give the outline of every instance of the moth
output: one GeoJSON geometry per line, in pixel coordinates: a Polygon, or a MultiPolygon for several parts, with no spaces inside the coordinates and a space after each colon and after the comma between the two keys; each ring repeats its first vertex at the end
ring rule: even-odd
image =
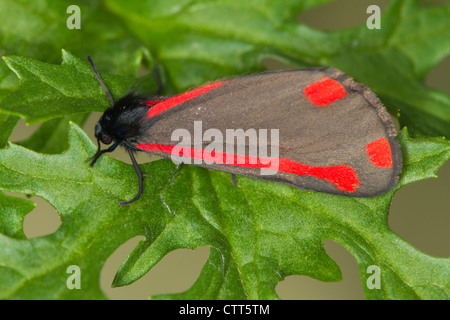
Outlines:
{"type": "Polygon", "coordinates": [[[100,118],[95,127],[98,149],[89,165],[93,166],[102,154],[114,151],[120,145],[128,152],[138,177],[139,191],[133,199],[118,204],[127,205],[139,199],[143,192],[143,174],[134,156],[137,151],[148,152],[167,159],[179,159],[191,164],[253,178],[274,181],[303,189],[355,197],[372,197],[385,193],[394,186],[402,169],[402,157],[394,126],[388,113],[378,98],[369,88],[334,68],[312,68],[288,71],[269,72],[213,82],[174,96],[140,95],[132,91],[115,102],[90,58],[87,58],[111,105],[100,118]],[[180,144],[180,136],[174,138],[174,132],[195,132],[199,122],[204,134],[214,132],[216,136],[211,135],[201,141],[187,137],[180,144]],[[261,138],[269,130],[277,130],[278,138],[275,143],[261,138]],[[234,130],[233,141],[224,138],[229,131],[234,130]],[[273,154],[253,152],[260,149],[271,150],[273,154]],[[256,140],[250,133],[262,133],[256,140]],[[244,138],[237,136],[235,132],[244,133],[244,138]],[[107,149],[101,149],[101,144],[108,145],[107,149]]]}

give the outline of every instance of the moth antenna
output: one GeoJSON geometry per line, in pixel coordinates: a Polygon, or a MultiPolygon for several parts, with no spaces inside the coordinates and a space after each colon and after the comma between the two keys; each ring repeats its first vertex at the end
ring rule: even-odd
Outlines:
{"type": "Polygon", "coordinates": [[[100,75],[96,69],[94,64],[90,56],[87,56],[87,58],[93,70],[95,75],[96,75],[97,79],[105,92],[109,101],[110,101],[111,105],[114,105],[115,102],[109,90],[102,79],[100,75]]]}
{"type": "Polygon", "coordinates": [[[155,66],[152,70],[153,75],[157,83],[158,87],[157,91],[155,93],[156,96],[160,95],[163,90],[163,85],[162,80],[159,73],[157,68],[155,66]]]}

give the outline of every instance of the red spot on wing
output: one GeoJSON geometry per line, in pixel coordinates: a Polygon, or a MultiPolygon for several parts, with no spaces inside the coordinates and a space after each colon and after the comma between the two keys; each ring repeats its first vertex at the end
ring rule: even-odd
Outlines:
{"type": "Polygon", "coordinates": [[[367,155],[369,156],[369,160],[377,167],[389,167],[389,168],[393,167],[392,159],[392,155],[390,145],[386,138],[381,138],[370,143],[366,145],[367,155]]]}
{"type": "MultiPolygon", "coordinates": [[[[217,88],[225,84],[225,82],[214,82],[214,83],[198,88],[192,90],[187,92],[167,99],[155,104],[147,104],[150,105],[154,105],[147,111],[146,119],[151,118],[167,110],[185,102],[208,92],[213,89],[217,88]]],[[[149,102],[152,103],[153,101],[149,102]]]]}
{"type": "Polygon", "coordinates": [[[314,104],[321,107],[328,106],[332,103],[345,97],[347,93],[342,85],[338,81],[324,77],[323,80],[317,81],[312,83],[303,89],[305,96],[314,104]]]}
{"type": "MultiPolygon", "coordinates": [[[[136,146],[140,149],[151,152],[160,151],[169,154],[173,152],[180,156],[203,160],[204,161],[213,162],[217,164],[225,164],[250,168],[259,168],[270,169],[270,163],[276,159],[261,158],[216,152],[212,151],[205,152],[205,150],[170,145],[148,144],[140,144],[136,146]],[[180,148],[174,151],[173,148],[180,148]]],[[[308,175],[325,180],[334,185],[337,189],[349,192],[354,192],[359,186],[359,180],[355,171],[350,167],[346,165],[342,165],[323,167],[306,165],[286,158],[279,158],[278,171],[300,175],[308,175]]]]}

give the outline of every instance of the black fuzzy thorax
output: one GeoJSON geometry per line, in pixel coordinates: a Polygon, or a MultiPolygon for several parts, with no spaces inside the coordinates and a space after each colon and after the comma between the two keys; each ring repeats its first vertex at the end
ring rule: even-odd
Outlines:
{"type": "Polygon", "coordinates": [[[120,143],[122,146],[134,149],[135,145],[140,141],[147,128],[146,115],[150,107],[144,103],[150,99],[145,96],[137,95],[133,91],[114,103],[114,105],[105,111],[99,121],[102,132],[115,141],[120,143]]]}

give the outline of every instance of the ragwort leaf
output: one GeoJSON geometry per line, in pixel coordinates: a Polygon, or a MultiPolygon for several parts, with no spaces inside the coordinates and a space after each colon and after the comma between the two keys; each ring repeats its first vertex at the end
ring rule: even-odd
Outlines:
{"type": "Polygon", "coordinates": [[[235,188],[228,174],[190,166],[176,166],[166,159],[143,165],[144,172],[153,176],[145,180],[145,193],[139,201],[127,207],[118,206],[117,201],[132,198],[136,191],[136,179],[132,167],[106,156],[101,158],[93,169],[85,161],[95,150],[95,146],[75,124],[70,131],[70,148],[61,155],[43,155],[12,144],[7,149],[0,151],[0,188],[7,191],[37,195],[47,200],[61,215],[62,225],[53,235],[22,241],[0,235],[0,262],[16,279],[2,298],[31,298],[41,286],[47,288],[39,294],[46,298],[76,298],[80,293],[66,288],[66,267],[77,264],[83,271],[83,297],[103,298],[96,281],[104,261],[112,251],[127,240],[137,235],[145,237],[120,268],[114,281],[114,286],[125,285],[137,280],[169,252],[178,248],[194,248],[207,245],[211,247],[210,256],[198,280],[190,290],[182,294],[158,296],[154,298],[237,299],[276,299],[275,285],[288,275],[303,274],[325,281],[340,280],[340,269],[326,254],[323,248],[323,240],[328,239],[341,243],[354,255],[359,263],[364,286],[368,276],[365,269],[374,264],[381,269],[382,289],[378,290],[365,289],[368,298],[392,298],[448,299],[449,259],[432,257],[417,250],[389,229],[387,223],[389,205],[396,190],[409,183],[433,176],[441,164],[450,157],[450,143],[444,139],[425,141],[411,141],[405,129],[400,136],[405,162],[405,170],[396,188],[382,196],[364,199],[332,195],[300,190],[281,184],[240,177],[235,188]]]}

